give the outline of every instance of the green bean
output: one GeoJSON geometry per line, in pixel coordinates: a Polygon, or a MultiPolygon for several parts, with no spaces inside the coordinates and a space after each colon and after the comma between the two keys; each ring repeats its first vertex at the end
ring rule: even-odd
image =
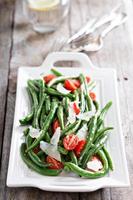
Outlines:
{"type": "Polygon", "coordinates": [[[39,120],[41,112],[44,102],[46,98],[46,94],[43,94],[42,98],[38,106],[37,107],[34,115],[33,126],[34,127],[39,129],[40,128],[39,124],[39,120]]]}
{"type": "Polygon", "coordinates": [[[45,168],[51,165],[44,162],[42,162],[38,156],[37,156],[32,150],[28,152],[28,154],[31,160],[38,166],[42,168],[45,168]]]}
{"type": "Polygon", "coordinates": [[[47,89],[46,87],[46,93],[50,95],[56,96],[61,98],[64,97],[69,97],[70,99],[74,99],[74,95],[70,93],[68,94],[63,94],[52,88],[48,87],[47,89]]]}
{"type": "Polygon", "coordinates": [[[45,141],[49,143],[51,138],[50,137],[48,132],[47,131],[44,137],[45,141]]]}
{"type": "Polygon", "coordinates": [[[81,120],[77,120],[75,124],[76,125],[72,127],[72,128],[65,132],[65,135],[68,135],[72,133],[76,133],[76,132],[79,128],[81,124],[81,120]]]}
{"type": "Polygon", "coordinates": [[[85,147],[81,153],[79,160],[79,163],[81,163],[84,156],[88,151],[92,144],[94,137],[96,129],[97,119],[97,115],[94,116],[94,118],[93,116],[91,121],[89,133],[85,147]]]}
{"type": "Polygon", "coordinates": [[[43,80],[40,80],[40,85],[39,98],[39,102],[40,104],[44,95],[45,89],[45,84],[43,80]]]}
{"type": "Polygon", "coordinates": [[[41,149],[37,154],[38,158],[39,157],[45,154],[41,149]]]}
{"type": "Polygon", "coordinates": [[[85,98],[83,90],[82,89],[80,94],[81,104],[81,112],[84,112],[85,110],[85,98]]]}
{"type": "Polygon", "coordinates": [[[95,107],[96,111],[100,110],[99,109],[99,105],[97,101],[95,100],[94,99],[93,103],[95,107]]]}
{"type": "Polygon", "coordinates": [[[113,162],[111,157],[109,153],[105,147],[106,146],[103,146],[103,150],[105,154],[108,161],[109,167],[113,172],[114,169],[113,162]]]}
{"type": "Polygon", "coordinates": [[[39,79],[35,80],[33,80],[34,85],[38,88],[38,90],[39,92],[42,86],[42,80],[44,82],[44,86],[45,86],[45,82],[43,80],[39,79]]]}
{"type": "Polygon", "coordinates": [[[61,170],[54,170],[45,168],[45,169],[40,167],[35,164],[34,163],[34,162],[30,160],[29,156],[25,153],[26,148],[26,144],[24,143],[22,144],[21,145],[20,151],[21,157],[22,159],[29,168],[37,172],[42,175],[51,176],[56,176],[60,174],[61,170]]]}
{"type": "Polygon", "coordinates": [[[64,147],[58,146],[58,150],[61,154],[66,155],[68,154],[68,149],[67,151],[64,147]]]}
{"type": "Polygon", "coordinates": [[[78,78],[74,76],[61,76],[56,78],[55,78],[48,83],[48,86],[51,87],[51,86],[60,82],[62,82],[66,80],[67,79],[69,79],[78,78]]]}
{"type": "Polygon", "coordinates": [[[43,106],[41,115],[40,120],[40,128],[42,129],[43,128],[43,124],[47,116],[46,117],[44,110],[45,112],[45,106],[44,108],[43,106]]]}
{"type": "Polygon", "coordinates": [[[53,129],[52,124],[51,124],[48,129],[49,136],[52,137],[53,135],[53,129]]]}
{"type": "MultiPolygon", "coordinates": [[[[92,131],[91,130],[92,124],[94,119],[93,118],[92,116],[88,122],[87,121],[88,132],[92,131]]],[[[89,135],[88,134],[88,136],[89,136],[89,135]]],[[[87,138],[88,138],[88,137],[87,136],[87,138]]]]}
{"type": "Polygon", "coordinates": [[[64,171],[66,171],[68,173],[71,171],[69,167],[65,166],[64,167],[64,171]]]}
{"type": "Polygon", "coordinates": [[[29,90],[32,96],[33,102],[34,115],[33,116],[33,120],[32,124],[33,122],[33,127],[36,128],[35,123],[34,124],[36,115],[38,104],[38,98],[37,94],[33,88],[29,85],[29,90]]]}
{"type": "Polygon", "coordinates": [[[51,109],[45,121],[44,120],[43,129],[41,135],[36,139],[35,140],[27,150],[26,149],[27,152],[37,146],[43,138],[44,138],[47,131],[49,127],[52,122],[58,106],[58,104],[56,100],[53,100],[51,104],[51,109]]]}
{"type": "Polygon", "coordinates": [[[103,168],[99,171],[97,172],[93,172],[85,170],[81,168],[75,164],[71,162],[67,162],[63,164],[71,170],[71,171],[80,176],[92,179],[99,178],[105,176],[108,172],[109,171],[108,162],[104,153],[102,150],[99,150],[98,153],[97,153],[100,158],[100,160],[101,160],[103,164],[103,168]]]}
{"type": "Polygon", "coordinates": [[[57,115],[61,129],[62,131],[64,128],[64,118],[63,115],[64,117],[63,113],[63,109],[62,105],[60,105],[57,110],[57,115]]]}
{"type": "Polygon", "coordinates": [[[20,120],[19,121],[21,125],[28,125],[29,124],[33,117],[34,112],[32,108],[32,110],[31,113],[30,113],[22,119],[20,120]]]}
{"type": "Polygon", "coordinates": [[[101,111],[97,121],[97,130],[100,128],[103,123],[103,121],[107,112],[111,106],[112,104],[111,100],[110,102],[105,105],[105,106],[101,111]]]}
{"type": "Polygon", "coordinates": [[[31,119],[32,120],[34,112],[32,108],[32,110],[31,113],[30,113],[22,119],[19,120],[20,124],[20,125],[24,126],[30,124],[31,119]]]}
{"type": "Polygon", "coordinates": [[[59,77],[62,76],[62,73],[61,73],[55,69],[53,68],[52,67],[51,72],[53,72],[53,74],[59,77]]]}
{"type": "Polygon", "coordinates": [[[48,95],[46,98],[45,106],[45,110],[46,114],[49,114],[51,103],[50,97],[48,95]]]}
{"type": "Polygon", "coordinates": [[[72,123],[74,124],[70,124],[65,127],[62,131],[62,135],[66,135],[64,134],[66,133],[73,128],[74,128],[77,123],[77,122],[72,123]]]}
{"type": "MultiPolygon", "coordinates": [[[[49,164],[42,162],[38,156],[32,151],[32,150],[28,152],[29,157],[34,163],[40,167],[45,167],[49,166],[49,164]]],[[[27,135],[26,140],[26,144],[27,148],[30,146],[33,140],[34,139],[29,136],[31,135],[27,135]]]]}
{"type": "Polygon", "coordinates": [[[113,129],[113,127],[105,127],[99,131],[95,133],[94,139],[94,143],[97,139],[98,141],[98,138],[106,132],[113,129]]]}
{"type": "Polygon", "coordinates": [[[74,152],[75,151],[70,151],[69,153],[72,163],[75,163],[73,164],[78,165],[77,157],[76,156],[74,152]]]}
{"type": "Polygon", "coordinates": [[[86,156],[84,156],[81,164],[79,165],[83,168],[85,168],[87,163],[91,157],[92,156],[98,152],[103,146],[107,139],[107,135],[105,135],[101,138],[100,139],[100,140],[93,145],[92,149],[91,149],[87,152],[88,153],[84,155],[86,156]]]}
{"type": "Polygon", "coordinates": [[[35,86],[37,85],[34,84],[34,80],[28,80],[27,85],[28,83],[28,87],[32,89],[34,91],[38,93],[39,92],[39,88],[35,86]]]}
{"type": "Polygon", "coordinates": [[[75,97],[75,101],[79,102],[79,92],[80,91],[76,90],[74,92],[75,97]]]}
{"type": "Polygon", "coordinates": [[[89,91],[91,91],[95,88],[96,84],[95,81],[92,81],[88,83],[88,87],[89,91]]]}
{"type": "Polygon", "coordinates": [[[84,75],[82,74],[80,74],[80,80],[81,84],[84,84],[85,90],[85,96],[86,98],[88,111],[92,110],[92,101],[89,95],[88,87],[86,79],[84,75]]]}
{"type": "Polygon", "coordinates": [[[25,137],[26,136],[27,136],[29,132],[29,130],[31,129],[27,128],[23,131],[25,137]]]}
{"type": "Polygon", "coordinates": [[[68,109],[70,101],[71,100],[67,97],[65,97],[65,106],[64,107],[66,115],[68,116],[68,109]]]}
{"type": "Polygon", "coordinates": [[[77,131],[78,127],[79,128],[81,121],[82,120],[78,120],[72,124],[70,124],[62,130],[62,135],[67,135],[71,133],[75,133],[73,132],[77,131]]]}
{"type": "MultiPolygon", "coordinates": [[[[34,106],[32,105],[31,112],[26,116],[23,119],[21,119],[19,121],[21,125],[28,125],[31,121],[33,119],[33,115],[34,115],[34,106]]],[[[32,99],[32,94],[31,94],[31,91],[29,90],[29,88],[27,88],[28,94],[29,94],[29,96],[31,96],[32,99]]],[[[32,100],[33,101],[33,99],[32,100]]],[[[34,104],[32,103],[32,104],[34,104]]]]}

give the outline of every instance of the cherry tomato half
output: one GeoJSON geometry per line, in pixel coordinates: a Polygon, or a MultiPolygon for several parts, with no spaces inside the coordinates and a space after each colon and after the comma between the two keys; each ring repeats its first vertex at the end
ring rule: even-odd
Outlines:
{"type": "Polygon", "coordinates": [[[59,120],[57,119],[55,120],[54,120],[52,128],[53,128],[53,134],[55,132],[58,127],[60,127],[59,120]]]}
{"type": "Polygon", "coordinates": [[[46,162],[49,164],[50,164],[52,165],[48,167],[51,169],[62,169],[63,168],[63,164],[59,161],[58,161],[52,157],[51,156],[47,156],[46,158],[46,162]]]}
{"type": "Polygon", "coordinates": [[[64,85],[64,87],[68,90],[72,91],[72,92],[77,89],[76,85],[71,81],[73,80],[65,80],[64,85]]]}
{"type": "Polygon", "coordinates": [[[86,76],[87,83],[89,83],[91,80],[92,79],[88,76],[86,76]]]}
{"type": "Polygon", "coordinates": [[[77,79],[73,79],[72,81],[77,88],[79,88],[81,84],[80,82],[81,81],[77,79]]]}
{"type": "Polygon", "coordinates": [[[46,84],[50,82],[52,79],[56,78],[56,76],[52,74],[50,74],[48,75],[43,77],[43,81],[44,80],[46,84]]]}
{"type": "Polygon", "coordinates": [[[89,94],[91,98],[93,101],[96,100],[96,94],[94,92],[90,92],[89,94]]]}
{"type": "Polygon", "coordinates": [[[86,143],[86,141],[87,140],[83,139],[81,140],[80,140],[74,150],[75,154],[78,156],[80,156],[80,154],[84,147],[86,143]]]}
{"type": "Polygon", "coordinates": [[[75,148],[77,145],[79,140],[78,136],[77,136],[73,134],[69,134],[71,135],[66,135],[68,136],[64,137],[63,141],[63,144],[65,148],[65,149],[70,150],[76,149],[75,148]]]}
{"type": "Polygon", "coordinates": [[[80,113],[80,109],[76,102],[73,103],[73,108],[74,112],[78,115],[80,113]]]}

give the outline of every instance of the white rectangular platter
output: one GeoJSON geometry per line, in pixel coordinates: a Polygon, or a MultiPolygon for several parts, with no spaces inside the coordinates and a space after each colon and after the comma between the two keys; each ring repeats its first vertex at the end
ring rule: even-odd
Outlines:
{"type": "Polygon", "coordinates": [[[84,54],[80,53],[75,53],[57,52],[49,54],[43,64],[39,67],[34,68],[32,67],[23,67],[19,68],[17,86],[17,92],[15,112],[13,131],[12,138],[8,171],[7,180],[7,185],[10,187],[35,187],[39,188],[43,190],[52,191],[81,192],[87,192],[96,190],[100,188],[109,187],[122,187],[129,186],[129,178],[126,159],[124,145],[124,139],[122,133],[119,105],[118,97],[117,84],[116,72],[114,69],[98,68],[93,65],[88,57],[84,54]],[[106,117],[106,125],[110,125],[114,127],[113,131],[110,135],[107,144],[107,148],[113,158],[115,169],[106,176],[102,178],[92,180],[90,179],[85,179],[78,177],[76,177],[70,174],[67,175],[63,173],[57,177],[42,176],[33,171],[28,168],[22,160],[20,156],[20,146],[23,141],[23,127],[19,127],[19,119],[23,117],[28,112],[29,108],[29,103],[28,98],[26,92],[26,85],[28,79],[34,79],[40,78],[40,74],[50,74],[50,69],[54,67],[54,63],[61,60],[70,61],[77,61],[80,63],[80,67],[66,67],[64,68],[59,66],[58,70],[65,75],[79,75],[81,72],[92,77],[97,83],[97,87],[96,92],[99,99],[102,107],[110,100],[113,102],[113,105],[108,113],[106,117]]]}

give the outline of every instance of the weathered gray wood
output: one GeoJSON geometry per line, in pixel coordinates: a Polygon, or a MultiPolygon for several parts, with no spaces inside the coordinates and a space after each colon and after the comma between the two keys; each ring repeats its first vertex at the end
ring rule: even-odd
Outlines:
{"type": "Polygon", "coordinates": [[[11,51],[10,51],[12,43],[12,33],[13,15],[13,1],[10,1],[10,3],[6,5],[5,1],[0,1],[0,158],[1,156],[2,140],[3,136],[4,120],[5,115],[5,111],[6,97],[8,80],[9,62],[11,54],[11,51]],[[6,12],[6,16],[5,14],[6,12]],[[6,17],[3,17],[4,16],[6,17]]]}
{"type": "MultiPolygon", "coordinates": [[[[132,62],[133,40],[132,31],[133,24],[132,20],[133,12],[132,8],[133,4],[131,0],[125,1],[126,7],[130,16],[130,18],[127,23],[108,35],[105,39],[104,47],[100,52],[88,54],[92,60],[94,64],[100,67],[112,67],[118,70],[118,83],[122,121],[122,125],[124,133],[126,145],[126,150],[131,183],[131,187],[127,188],[104,189],[89,193],[63,193],[45,192],[38,189],[30,188],[10,188],[6,187],[6,178],[10,146],[11,131],[13,120],[16,85],[16,80],[17,68],[22,65],[31,65],[33,66],[41,64],[48,52],[53,50],[53,44],[58,37],[63,36],[67,37],[72,34],[85,23],[87,19],[97,16],[106,11],[108,11],[123,0],[99,0],[101,1],[93,0],[94,1],[86,0],[73,0],[72,3],[70,12],[68,17],[59,30],[54,33],[45,36],[36,34],[26,22],[26,20],[22,14],[22,7],[21,0],[17,0],[15,16],[14,20],[15,26],[13,37],[13,49],[11,49],[11,29],[13,9],[10,1],[6,1],[6,5],[9,6],[8,12],[5,16],[4,21],[0,26],[0,30],[4,31],[2,35],[0,32],[0,43],[2,47],[0,50],[0,54],[3,58],[0,62],[0,93],[1,97],[0,108],[3,108],[0,112],[4,114],[5,107],[4,107],[5,101],[9,61],[11,55],[8,95],[7,110],[5,121],[5,125],[3,145],[2,162],[0,180],[0,199],[30,200],[31,199],[63,199],[70,200],[74,199],[107,200],[131,200],[133,195],[133,163],[132,159],[133,145],[133,113],[133,94],[132,96],[133,88],[133,75],[132,62]]],[[[0,20],[5,12],[6,8],[0,8],[0,20]]],[[[0,117],[0,128],[4,126],[4,121],[3,123],[4,115],[0,117]]],[[[0,0],[0,5],[3,5],[3,1],[0,0]]]]}

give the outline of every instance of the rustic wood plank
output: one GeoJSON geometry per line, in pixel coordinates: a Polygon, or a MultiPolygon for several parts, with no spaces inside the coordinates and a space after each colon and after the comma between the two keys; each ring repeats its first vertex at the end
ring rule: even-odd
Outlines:
{"type": "Polygon", "coordinates": [[[1,156],[1,152],[3,136],[4,121],[5,113],[6,98],[8,79],[9,64],[10,56],[10,51],[12,43],[12,30],[13,12],[13,1],[9,1],[11,2],[8,4],[4,1],[0,1],[0,114],[1,112],[0,117],[0,158],[1,156]]]}
{"type": "Polygon", "coordinates": [[[87,193],[80,193],[80,200],[101,200],[101,190],[96,190],[98,191],[87,193]]]}
{"type": "Polygon", "coordinates": [[[4,135],[3,143],[2,160],[1,168],[0,179],[0,199],[7,199],[5,198],[6,192],[6,187],[5,189],[6,181],[6,177],[8,165],[9,152],[10,148],[11,135],[12,125],[13,123],[14,109],[15,95],[10,95],[10,93],[8,93],[7,102],[7,108],[8,112],[6,114],[6,119],[4,135]]]}

